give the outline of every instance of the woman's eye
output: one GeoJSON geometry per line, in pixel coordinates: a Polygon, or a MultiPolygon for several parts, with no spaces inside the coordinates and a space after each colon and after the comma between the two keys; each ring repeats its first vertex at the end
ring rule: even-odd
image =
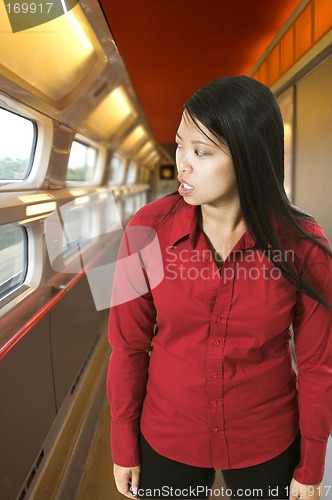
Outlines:
{"type": "Polygon", "coordinates": [[[209,154],[204,151],[199,150],[195,150],[195,154],[199,157],[204,157],[208,155],[209,154]]]}

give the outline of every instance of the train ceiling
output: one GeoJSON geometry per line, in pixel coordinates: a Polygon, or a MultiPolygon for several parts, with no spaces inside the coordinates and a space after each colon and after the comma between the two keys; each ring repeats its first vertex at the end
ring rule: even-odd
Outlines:
{"type": "Polygon", "coordinates": [[[301,0],[99,0],[144,112],[157,142],[165,146],[173,144],[176,130],[181,116],[183,105],[193,92],[215,78],[227,75],[248,74],[262,54],[301,0]]]}

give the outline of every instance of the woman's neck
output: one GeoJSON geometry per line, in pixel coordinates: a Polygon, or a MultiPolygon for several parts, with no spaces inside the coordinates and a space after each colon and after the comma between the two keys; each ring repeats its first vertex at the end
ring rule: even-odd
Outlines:
{"type": "Polygon", "coordinates": [[[236,202],[223,207],[221,207],[210,205],[201,205],[201,226],[203,230],[206,228],[218,228],[218,231],[226,232],[231,233],[245,230],[245,224],[241,209],[240,202],[236,202]]]}

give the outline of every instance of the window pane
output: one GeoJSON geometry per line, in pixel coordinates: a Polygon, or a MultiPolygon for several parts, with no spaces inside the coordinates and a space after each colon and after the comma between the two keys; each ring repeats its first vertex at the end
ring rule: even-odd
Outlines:
{"type": "Polygon", "coordinates": [[[97,149],[87,144],[82,143],[77,141],[73,141],[70,154],[68,168],[67,180],[72,181],[91,181],[93,178],[95,173],[97,162],[97,149]]]}
{"type": "Polygon", "coordinates": [[[131,162],[128,167],[127,175],[126,184],[133,184],[136,182],[137,174],[137,167],[135,163],[133,162],[131,162]]]}
{"type": "Polygon", "coordinates": [[[125,217],[129,217],[133,215],[135,211],[135,203],[134,196],[130,196],[126,198],[124,202],[124,215],[125,217]]]}
{"type": "Polygon", "coordinates": [[[92,211],[90,206],[82,206],[80,207],[75,207],[69,210],[62,209],[62,214],[64,221],[63,247],[65,252],[69,252],[73,249],[77,250],[78,246],[88,242],[91,237],[92,229],[92,211]]]}
{"type": "Polygon", "coordinates": [[[27,178],[30,172],[33,158],[35,139],[35,127],[32,121],[1,108],[0,109],[0,180],[22,180],[27,178]]]}
{"type": "Polygon", "coordinates": [[[21,285],[25,280],[28,264],[27,241],[27,235],[24,228],[13,224],[0,226],[0,299],[2,299],[21,285]]]}
{"type": "Polygon", "coordinates": [[[111,159],[110,167],[109,170],[108,183],[112,185],[119,185],[123,183],[124,179],[124,175],[125,171],[124,166],[124,161],[119,157],[115,155],[113,155],[111,159]]]}

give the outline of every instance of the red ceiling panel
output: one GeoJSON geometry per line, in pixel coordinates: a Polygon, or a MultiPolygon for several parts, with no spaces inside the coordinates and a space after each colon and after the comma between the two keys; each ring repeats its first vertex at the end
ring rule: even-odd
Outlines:
{"type": "Polygon", "coordinates": [[[231,75],[248,73],[301,0],[99,0],[148,121],[157,141],[161,144],[174,143],[174,135],[180,119],[184,103],[193,92],[214,78],[231,75]]]}

